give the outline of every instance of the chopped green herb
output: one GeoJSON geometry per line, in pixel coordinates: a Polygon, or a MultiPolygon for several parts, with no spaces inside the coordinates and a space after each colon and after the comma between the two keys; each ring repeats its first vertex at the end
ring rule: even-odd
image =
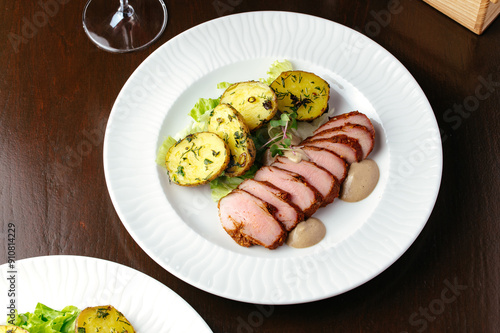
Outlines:
{"type": "Polygon", "coordinates": [[[185,177],[184,168],[183,166],[178,166],[176,173],[184,177],[185,177]]]}
{"type": "Polygon", "coordinates": [[[243,133],[239,131],[235,131],[234,136],[235,139],[238,140],[242,138],[243,138],[243,133]]]}
{"type": "Polygon", "coordinates": [[[106,318],[109,314],[109,313],[108,309],[104,308],[101,308],[97,309],[97,318],[106,318]]]}

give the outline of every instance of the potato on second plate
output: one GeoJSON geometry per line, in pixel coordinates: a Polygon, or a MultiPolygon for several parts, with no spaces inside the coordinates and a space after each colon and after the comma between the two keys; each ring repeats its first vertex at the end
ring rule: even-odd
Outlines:
{"type": "Polygon", "coordinates": [[[171,181],[179,185],[186,186],[195,186],[207,183],[219,176],[226,168],[230,160],[230,152],[225,142],[221,137],[214,133],[208,132],[201,132],[190,134],[170,148],[166,156],[166,165],[171,181]]]}
{"type": "Polygon", "coordinates": [[[324,80],[318,76],[312,73],[301,71],[287,71],[281,73],[273,82],[270,87],[275,91],[278,99],[278,108],[280,112],[290,113],[297,112],[297,120],[302,121],[309,121],[319,117],[327,110],[330,92],[329,84],[324,80]]]}
{"type": "Polygon", "coordinates": [[[278,110],[278,104],[276,95],[272,89],[267,85],[258,81],[248,81],[233,84],[226,89],[221,97],[221,103],[229,104],[237,110],[243,118],[250,131],[258,128],[268,121],[271,120],[278,110]]]}
{"type": "Polygon", "coordinates": [[[233,177],[242,175],[254,164],[256,153],[255,145],[250,136],[250,132],[241,115],[229,104],[220,104],[211,111],[209,121],[208,130],[219,135],[227,144],[229,148],[231,156],[229,164],[225,172],[226,175],[233,177]]]}
{"type": "Polygon", "coordinates": [[[121,332],[126,333],[136,333],[133,327],[123,314],[110,305],[104,306],[88,307],[81,311],[77,318],[75,326],[75,333],[92,333],[96,332],[105,333],[121,332]]]}

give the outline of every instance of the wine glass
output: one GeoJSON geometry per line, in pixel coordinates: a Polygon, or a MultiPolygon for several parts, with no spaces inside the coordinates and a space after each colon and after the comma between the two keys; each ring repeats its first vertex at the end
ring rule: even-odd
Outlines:
{"type": "Polygon", "coordinates": [[[87,3],[83,12],[83,26],[85,31],[93,43],[102,49],[110,52],[121,53],[139,50],[145,48],[156,40],[162,33],[166,26],[168,18],[167,10],[163,0],[119,0],[119,5],[117,0],[89,0],[87,3]]]}

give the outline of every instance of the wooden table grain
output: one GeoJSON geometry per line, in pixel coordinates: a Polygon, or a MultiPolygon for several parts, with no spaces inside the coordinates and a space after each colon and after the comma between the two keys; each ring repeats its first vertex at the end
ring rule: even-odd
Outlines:
{"type": "Polygon", "coordinates": [[[84,0],[57,0],[23,1],[0,0],[0,132],[0,216],[2,227],[0,264],[7,262],[6,229],[9,222],[16,225],[16,259],[59,254],[88,256],[110,260],[135,268],[160,281],[184,298],[204,319],[215,332],[498,332],[500,325],[500,176],[499,141],[500,113],[500,21],[496,21],[479,37],[421,1],[409,0],[333,1],[263,0],[166,1],[169,17],[167,28],[159,40],[146,50],[127,54],[111,54],[98,49],[87,39],[81,23],[84,0]],[[106,187],[103,170],[103,141],[106,122],[115,99],[129,76],[153,51],[175,36],[200,23],[226,15],[259,10],[284,10],[319,16],[358,30],[384,47],[403,63],[421,86],[432,106],[441,131],[444,159],[443,177],[437,202],[425,228],[407,252],[385,271],[364,285],[338,296],[306,304],[279,306],[261,306],[225,299],[200,290],[180,280],[156,264],[129,235],[115,212],[106,187]]]}

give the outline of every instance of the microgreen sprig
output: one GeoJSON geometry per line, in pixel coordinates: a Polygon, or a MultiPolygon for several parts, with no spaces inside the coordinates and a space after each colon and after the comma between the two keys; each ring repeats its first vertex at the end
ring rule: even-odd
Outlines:
{"type": "Polygon", "coordinates": [[[287,149],[291,146],[292,136],[289,131],[292,129],[297,129],[297,113],[282,113],[279,119],[271,120],[269,125],[268,132],[270,140],[263,145],[260,149],[262,149],[270,145],[270,152],[273,157],[277,155],[284,155],[283,151],[287,149]],[[277,131],[274,129],[279,129],[278,133],[272,133],[277,131]]]}

